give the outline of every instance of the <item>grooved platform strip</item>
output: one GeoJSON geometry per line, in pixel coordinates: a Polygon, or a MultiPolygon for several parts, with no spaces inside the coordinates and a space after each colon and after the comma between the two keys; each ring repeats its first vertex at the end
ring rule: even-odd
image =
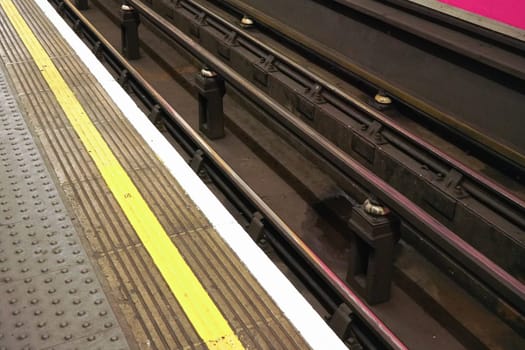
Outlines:
{"type": "MultiPolygon", "coordinates": [[[[118,300],[118,315],[122,315],[130,329],[129,340],[142,348],[206,348],[191,325],[113,196],[81,142],[9,22],[0,18],[0,55],[13,82],[19,100],[51,164],[99,267],[107,280],[112,299],[118,300]]],[[[14,2],[95,125],[154,213],[246,348],[265,348],[302,349],[308,346],[278,308],[217,234],[203,215],[127,121],[86,67],[79,63],[76,56],[33,2],[28,0],[19,0],[14,2]]]]}

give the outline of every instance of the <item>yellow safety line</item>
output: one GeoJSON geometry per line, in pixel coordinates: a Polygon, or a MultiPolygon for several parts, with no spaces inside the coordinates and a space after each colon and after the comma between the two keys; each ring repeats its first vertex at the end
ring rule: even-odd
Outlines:
{"type": "Polygon", "coordinates": [[[245,349],[240,341],[206,291],[171,240],[146,202],[86,113],[83,107],[61,75],[52,61],[11,0],[0,0],[0,4],[24,43],[64,112],[99,170],[103,178],[159,270],[197,332],[210,349],[245,349]]]}

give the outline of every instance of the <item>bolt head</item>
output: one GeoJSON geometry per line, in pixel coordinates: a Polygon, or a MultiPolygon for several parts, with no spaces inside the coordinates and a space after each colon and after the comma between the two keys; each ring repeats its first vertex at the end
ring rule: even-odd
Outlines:
{"type": "Polygon", "coordinates": [[[241,26],[247,28],[245,27],[250,27],[254,25],[254,21],[250,18],[245,15],[241,20],[240,22],[241,26]]]}
{"type": "Polygon", "coordinates": [[[200,72],[201,76],[205,77],[206,78],[213,78],[217,76],[217,73],[214,71],[208,68],[202,68],[200,72]]]}
{"type": "Polygon", "coordinates": [[[392,103],[392,99],[388,96],[382,93],[379,93],[375,95],[374,100],[378,103],[382,105],[389,105],[392,103]]]}

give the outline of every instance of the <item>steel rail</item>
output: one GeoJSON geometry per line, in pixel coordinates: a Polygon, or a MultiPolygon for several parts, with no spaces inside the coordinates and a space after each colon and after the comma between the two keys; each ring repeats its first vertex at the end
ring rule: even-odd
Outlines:
{"type": "Polygon", "coordinates": [[[272,116],[280,117],[279,122],[296,135],[307,145],[315,150],[342,172],[367,189],[380,199],[403,219],[412,224],[417,230],[454,257],[459,262],[465,266],[494,290],[505,298],[521,312],[525,314],[525,285],[508,273],[455,234],[449,229],[415,204],[402,194],[331,143],[270,98],[236,72],[150,8],[141,1],[129,0],[130,4],[159,31],[176,42],[199,60],[204,62],[219,74],[236,89],[272,116]]]}
{"type": "MultiPolygon", "coordinates": [[[[510,191],[479,173],[466,166],[429,143],[423,139],[415,135],[389,118],[384,114],[361,100],[345,92],[335,85],[326,80],[321,78],[276,50],[266,45],[258,39],[245,33],[230,23],[224,20],[204,6],[193,0],[184,0],[204,12],[209,16],[236,33],[239,38],[243,38],[256,45],[264,50],[263,54],[268,53],[272,55],[279,61],[274,64],[279,66],[281,62],[299,73],[311,81],[322,85],[323,89],[331,93],[335,96],[347,102],[365,114],[369,119],[377,121],[392,132],[398,134],[405,140],[444,163],[444,165],[454,168],[460,172],[468,179],[478,184],[490,192],[491,196],[500,198],[511,203],[517,210],[525,213],[525,202],[510,191]]],[[[448,170],[441,167],[439,172],[446,173],[448,170]]],[[[321,90],[321,95],[325,92],[321,90]]],[[[372,122],[368,120],[368,125],[372,122]]]]}
{"type": "MultiPolygon", "coordinates": [[[[237,174],[213,149],[141,75],[98,31],[69,0],[47,0],[57,5],[59,12],[66,7],[72,17],[71,20],[76,28],[83,26],[86,31],[91,34],[96,53],[100,54],[100,50],[104,50],[105,55],[115,59],[108,62],[116,72],[126,71],[129,84],[135,84],[141,87],[137,96],[147,107],[153,110],[157,107],[157,112],[161,112],[184,133],[185,137],[204,153],[208,161],[224,175],[264,216],[271,226],[277,231],[293,246],[297,253],[301,254],[309,263],[312,268],[326,281],[331,285],[341,297],[351,308],[353,312],[367,328],[382,340],[385,345],[392,349],[404,350],[408,348],[344,282],[304,243],[301,239],[237,174]],[[115,65],[121,65],[120,69],[115,65]]],[[[186,143],[183,147],[191,149],[190,145],[186,143]]]]}
{"type": "MultiPolygon", "coordinates": [[[[518,146],[501,140],[500,136],[482,130],[472,118],[482,116],[485,123],[492,121],[485,114],[486,108],[476,108],[477,105],[492,107],[480,100],[475,105],[473,95],[467,92],[477,90],[475,85],[468,89],[466,85],[453,91],[460,96],[462,91],[469,99],[460,99],[457,104],[443,99],[447,95],[439,93],[444,89],[427,88],[419,92],[417,82],[423,79],[430,79],[420,71],[424,68],[417,65],[417,73],[411,74],[406,65],[400,65],[400,71],[391,72],[380,67],[391,65],[390,60],[376,59],[377,70],[370,67],[367,62],[359,59],[359,47],[354,47],[351,55],[345,43],[353,41],[341,39],[339,47],[324,41],[315,36],[316,30],[308,33],[286,20],[288,15],[279,18],[267,8],[262,10],[257,6],[264,2],[235,0],[203,0],[237,13],[249,15],[268,31],[276,34],[281,39],[312,54],[330,68],[337,67],[338,71],[356,78],[371,88],[380,88],[385,90],[400,104],[412,110],[425,119],[468,141],[469,145],[498,160],[497,163],[504,164],[519,173],[525,172],[525,155],[521,153],[518,146]],[[466,100],[470,103],[466,114],[463,108],[466,100]],[[400,75],[404,79],[397,79],[400,75]]],[[[524,90],[522,82],[525,78],[525,64],[522,58],[525,53],[523,45],[513,45],[507,46],[486,36],[478,35],[475,40],[471,37],[472,33],[449,21],[428,20],[428,15],[393,4],[394,0],[383,1],[371,0],[310,0],[305,2],[318,5],[322,8],[330,9],[339,16],[334,21],[349,17],[345,12],[358,17],[367,16],[366,25],[373,28],[375,22],[389,28],[377,29],[378,34],[384,31],[400,31],[391,35],[393,42],[400,40],[399,36],[406,37],[407,46],[416,45],[411,42],[417,38],[422,51],[428,50],[427,43],[440,53],[440,59],[470,72],[462,81],[480,78],[490,70],[492,79],[502,85],[509,84],[506,88],[498,91],[505,95],[512,89],[514,94],[524,90]],[[457,65],[457,60],[465,61],[457,65]]],[[[395,57],[396,51],[385,47],[385,53],[381,52],[381,47],[376,47],[377,53],[376,57],[395,57]]],[[[429,86],[441,86],[434,75],[429,86]]],[[[367,45],[373,46],[373,35],[370,42],[365,42],[365,51],[370,55],[367,45]]],[[[337,38],[337,31],[330,37],[325,32],[323,38],[337,38]]],[[[410,67],[421,61],[411,61],[405,58],[410,67]]],[[[357,32],[354,40],[364,40],[357,32]]],[[[515,120],[519,120],[519,113],[511,114],[515,120]]],[[[296,1],[288,0],[289,3],[298,6],[296,1]]],[[[517,96],[511,94],[512,98],[515,104],[517,96]]],[[[290,14],[290,18],[298,18],[294,14],[290,14]]],[[[302,22],[310,23],[310,18],[302,22]]],[[[410,50],[407,55],[418,50],[410,50]]]]}
{"type": "Polygon", "coordinates": [[[462,176],[461,187],[472,197],[496,213],[521,229],[525,229],[525,202],[514,194],[494,181],[473,170],[396,123],[381,112],[355,97],[346,93],[335,85],[311,72],[271,47],[265,44],[249,32],[240,29],[195,0],[183,0],[177,5],[196,15],[205,14],[203,22],[226,36],[235,33],[235,44],[246,48],[258,57],[266,57],[271,54],[276,60],[271,64],[277,69],[307,88],[316,83],[322,87],[320,93],[322,97],[360,123],[368,126],[375,121],[381,123],[381,135],[393,145],[439,174],[447,174],[452,169],[460,172],[462,176]]]}

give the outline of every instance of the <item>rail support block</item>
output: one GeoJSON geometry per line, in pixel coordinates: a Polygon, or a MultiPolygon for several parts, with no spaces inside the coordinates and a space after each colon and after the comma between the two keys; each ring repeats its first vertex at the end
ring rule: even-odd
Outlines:
{"type": "Polygon", "coordinates": [[[351,254],[347,276],[347,282],[371,304],[377,304],[389,300],[393,270],[393,259],[394,247],[396,240],[395,230],[393,221],[388,215],[382,216],[373,215],[368,213],[365,206],[358,205],[353,207],[349,222],[349,226],[353,232],[351,239],[351,254]]]}
{"type": "Polygon", "coordinates": [[[88,0],[76,0],[74,1],[75,7],[79,10],[87,10],[88,8],[88,0]]]}
{"type": "Polygon", "coordinates": [[[123,4],[120,11],[121,19],[121,35],[122,53],[125,58],[131,60],[140,58],[139,45],[139,38],[138,29],[140,22],[140,16],[138,12],[132,7],[128,5],[123,4]]]}
{"type": "Polygon", "coordinates": [[[210,139],[219,139],[225,136],[224,127],[223,97],[225,93],[225,84],[223,79],[211,70],[205,68],[200,71],[195,80],[195,84],[198,91],[199,115],[199,129],[204,135],[210,139]]]}

